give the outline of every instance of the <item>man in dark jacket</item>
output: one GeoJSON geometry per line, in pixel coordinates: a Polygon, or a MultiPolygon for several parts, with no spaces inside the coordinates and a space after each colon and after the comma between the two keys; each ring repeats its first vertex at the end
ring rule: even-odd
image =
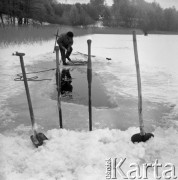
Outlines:
{"type": "Polygon", "coordinates": [[[71,61],[70,56],[72,52],[73,48],[72,49],[73,41],[73,32],[70,31],[64,34],[61,34],[58,39],[57,42],[59,46],[61,54],[62,62],[63,60],[63,65],[67,65],[66,61],[66,57],[69,61],[71,61]]]}

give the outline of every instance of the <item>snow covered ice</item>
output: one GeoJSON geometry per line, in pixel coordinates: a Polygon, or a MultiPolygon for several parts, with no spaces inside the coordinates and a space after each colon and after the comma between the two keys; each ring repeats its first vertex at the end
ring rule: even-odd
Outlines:
{"type": "MultiPolygon", "coordinates": [[[[50,99],[50,93],[55,90],[54,75],[51,77],[54,72],[49,72],[46,78],[54,78],[49,82],[43,82],[36,84],[29,82],[32,98],[32,102],[39,127],[49,139],[43,145],[36,149],[30,140],[31,130],[27,104],[22,82],[14,82],[13,79],[16,73],[20,72],[19,59],[10,55],[18,49],[27,54],[25,55],[27,70],[34,68],[34,63],[37,70],[41,68],[52,68],[49,62],[54,60],[55,56],[52,52],[51,48],[55,42],[51,41],[23,46],[12,45],[6,48],[0,50],[1,63],[0,66],[1,70],[0,89],[1,104],[0,109],[0,126],[1,131],[0,138],[0,180],[104,180],[106,173],[105,160],[112,158],[127,158],[122,171],[128,171],[128,168],[131,163],[137,163],[141,166],[144,163],[154,163],[157,158],[161,164],[170,163],[175,165],[176,174],[178,177],[178,108],[178,86],[177,61],[178,57],[177,50],[178,36],[150,35],[148,37],[138,36],[138,49],[142,79],[143,101],[143,114],[146,132],[151,132],[156,136],[145,143],[133,144],[130,139],[132,135],[139,132],[138,124],[137,99],[137,89],[132,39],[132,35],[91,35],[92,39],[92,53],[97,57],[92,59],[93,63],[93,76],[97,76],[101,80],[103,88],[110,102],[114,104],[114,107],[93,107],[93,123],[94,131],[88,133],[88,110],[87,106],[81,103],[77,104],[73,103],[62,102],[65,129],[58,129],[58,114],[56,105],[56,101],[50,99]],[[107,61],[104,57],[111,57],[113,61],[107,61]],[[168,57],[167,50],[170,52],[168,57]]],[[[87,54],[87,45],[86,40],[88,36],[76,37],[74,47],[75,51],[80,51],[87,54]]],[[[153,168],[148,169],[148,179],[154,179],[153,172],[153,168]]],[[[116,178],[121,179],[118,173],[116,178]]]]}
{"type": "MultiPolygon", "coordinates": [[[[2,135],[0,136],[1,144],[1,163],[1,179],[25,180],[23,179],[31,180],[46,179],[50,180],[59,179],[73,180],[94,179],[94,180],[105,179],[105,159],[112,158],[127,158],[127,163],[134,162],[140,164],[146,162],[154,162],[156,158],[161,162],[172,162],[177,168],[178,164],[178,147],[177,136],[178,134],[176,130],[172,128],[166,130],[158,128],[154,131],[155,137],[146,143],[134,144],[130,141],[130,136],[139,131],[135,128],[130,128],[125,131],[104,129],[100,130],[95,130],[92,132],[81,132],[62,130],[54,129],[47,132],[48,139],[50,140],[45,142],[45,144],[37,149],[34,148],[29,140],[29,136],[22,134],[2,135]]],[[[152,179],[152,169],[149,173],[152,179]]]]}

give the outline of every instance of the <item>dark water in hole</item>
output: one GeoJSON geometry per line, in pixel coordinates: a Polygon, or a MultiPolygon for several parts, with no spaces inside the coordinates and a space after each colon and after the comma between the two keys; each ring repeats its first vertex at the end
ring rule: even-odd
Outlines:
{"type": "MultiPolygon", "coordinates": [[[[61,89],[62,101],[80,104],[84,105],[88,105],[88,90],[87,73],[87,69],[86,65],[81,67],[68,67],[64,68],[61,72],[61,89]]],[[[92,106],[99,108],[113,108],[118,106],[110,101],[109,102],[109,98],[106,92],[104,86],[102,85],[101,78],[95,73],[93,73],[92,80],[92,106]]],[[[54,100],[58,99],[57,98],[57,93],[56,91],[51,94],[51,98],[54,100]]]]}

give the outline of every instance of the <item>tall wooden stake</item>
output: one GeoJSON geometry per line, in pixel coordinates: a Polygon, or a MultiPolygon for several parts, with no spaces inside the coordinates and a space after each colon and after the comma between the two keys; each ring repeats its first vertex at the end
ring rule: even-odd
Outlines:
{"type": "Polygon", "coordinates": [[[55,41],[53,53],[55,52],[56,44],[58,36],[59,30],[58,28],[57,33],[55,36],[55,41]]]}
{"type": "Polygon", "coordinates": [[[136,34],[134,30],[133,32],[133,43],[134,47],[135,61],[137,75],[137,79],[138,93],[138,112],[139,118],[140,130],[140,134],[143,135],[145,134],[144,127],[143,119],[142,108],[142,96],[141,81],[140,70],[139,63],[138,54],[137,45],[136,34]]]}
{"type": "Polygon", "coordinates": [[[58,94],[57,99],[58,103],[59,119],[60,128],[63,128],[62,117],[61,101],[61,77],[60,70],[59,55],[59,47],[57,46],[55,46],[56,56],[56,82],[58,94]]]}
{"type": "Polygon", "coordinates": [[[91,95],[91,91],[92,75],[92,70],[91,55],[91,40],[87,40],[88,46],[88,59],[87,72],[88,88],[88,99],[89,97],[88,101],[89,115],[89,130],[92,131],[92,106],[91,95]]]}
{"type": "Polygon", "coordinates": [[[139,119],[140,129],[140,133],[138,134],[133,135],[131,139],[133,143],[138,142],[145,142],[151,138],[152,137],[154,137],[154,135],[150,133],[145,133],[144,128],[143,116],[142,111],[142,94],[141,83],[141,79],[139,63],[138,54],[137,45],[136,34],[134,30],[133,33],[133,41],[134,49],[135,61],[137,76],[138,95],[138,111],[139,119]]]}

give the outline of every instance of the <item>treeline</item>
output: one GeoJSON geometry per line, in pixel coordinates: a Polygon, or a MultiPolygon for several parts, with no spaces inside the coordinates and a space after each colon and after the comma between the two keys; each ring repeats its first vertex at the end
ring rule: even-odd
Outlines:
{"type": "Polygon", "coordinates": [[[80,4],[78,3],[74,5],[56,3],[58,2],[54,0],[0,0],[0,16],[2,24],[6,22],[11,23],[9,24],[14,24],[18,21],[18,25],[27,24],[29,23],[29,19],[32,20],[37,21],[41,23],[46,22],[54,24],[76,25],[87,25],[95,23],[98,19],[99,15],[98,7],[95,7],[96,4],[100,4],[100,1],[104,4],[104,0],[90,0],[92,1],[88,4],[80,4]],[[97,3],[94,2],[96,1],[97,3]]]}
{"type": "Polygon", "coordinates": [[[114,0],[114,3],[112,7],[108,12],[107,16],[110,21],[106,20],[105,24],[109,26],[118,26],[118,25],[130,28],[134,27],[142,29],[145,31],[153,30],[172,31],[178,31],[178,12],[174,7],[165,9],[161,8],[159,4],[155,2],[151,3],[149,3],[143,0],[114,0]]]}
{"type": "Polygon", "coordinates": [[[39,23],[46,22],[52,22],[55,17],[53,6],[53,0],[0,0],[0,15],[3,25],[6,20],[8,23],[15,24],[17,20],[18,21],[18,25],[27,24],[29,24],[29,19],[35,20],[41,22],[39,23]]]}
{"type": "Polygon", "coordinates": [[[5,21],[4,17],[8,18],[8,23],[15,24],[17,21],[19,25],[28,24],[30,20],[34,20],[41,23],[46,22],[54,24],[74,25],[74,26],[94,24],[99,21],[105,26],[116,27],[139,28],[146,32],[147,31],[153,30],[174,31],[178,31],[178,11],[174,8],[170,8],[164,9],[160,7],[160,5],[155,2],[149,3],[143,0],[113,0],[113,4],[111,7],[106,5],[104,0],[90,0],[90,3],[86,4],[81,4],[77,3],[74,5],[56,3],[58,2],[55,0],[0,0],[0,12],[1,22],[4,23],[5,21]]]}

